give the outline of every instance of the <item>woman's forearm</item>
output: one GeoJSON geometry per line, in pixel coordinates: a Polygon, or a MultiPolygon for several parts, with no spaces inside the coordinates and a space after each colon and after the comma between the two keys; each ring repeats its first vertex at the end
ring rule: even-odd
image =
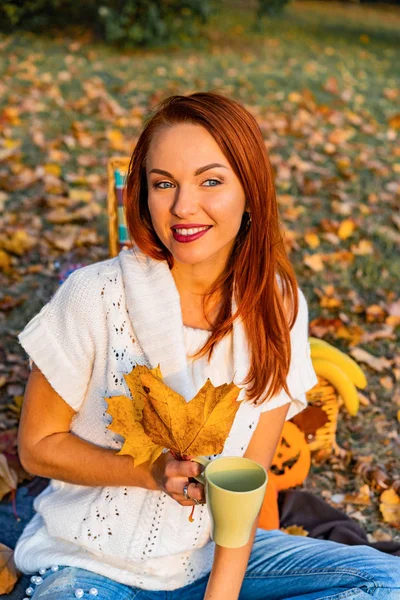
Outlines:
{"type": "Polygon", "coordinates": [[[80,485],[91,486],[136,486],[152,490],[159,489],[146,464],[133,467],[133,457],[126,455],[117,455],[117,451],[104,448],[83,440],[71,433],[64,432],[49,435],[38,442],[28,457],[24,457],[23,464],[24,468],[32,474],[80,485]]]}
{"type": "Polygon", "coordinates": [[[249,541],[245,546],[234,549],[216,546],[215,551],[213,565],[204,597],[204,600],[236,600],[238,599],[251,552],[258,523],[259,517],[256,518],[249,541]]]}

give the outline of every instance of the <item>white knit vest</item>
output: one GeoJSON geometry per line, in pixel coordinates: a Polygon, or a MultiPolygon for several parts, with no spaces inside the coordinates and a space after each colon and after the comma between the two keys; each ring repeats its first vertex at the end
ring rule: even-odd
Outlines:
{"type": "MultiPolygon", "coordinates": [[[[106,412],[106,397],[130,393],[123,377],[137,364],[160,365],[165,382],[190,401],[209,376],[215,386],[232,380],[240,386],[249,369],[249,353],[243,326],[240,321],[235,322],[231,336],[219,344],[210,365],[205,357],[194,363],[187,360],[188,336],[200,342],[206,332],[184,329],[179,294],[167,264],[148,258],[135,247],[135,251],[122,251],[118,257],[82,268],[74,272],[19,335],[19,341],[59,395],[77,412],[70,430],[81,438],[106,448],[120,449],[123,439],[106,428],[112,419],[106,412]]],[[[164,493],[135,487],[89,487],[51,480],[49,485],[35,500],[34,507],[37,513],[26,527],[17,544],[15,552],[16,565],[25,574],[53,564],[77,566],[98,573],[127,585],[152,590],[172,590],[186,585],[211,571],[214,546],[210,538],[210,523],[206,506],[196,506],[194,524],[187,521],[191,508],[181,506],[164,493]]],[[[288,381],[289,389],[296,400],[292,401],[287,418],[291,418],[306,406],[305,392],[318,383],[309,354],[307,305],[301,290],[299,314],[291,332],[292,358],[288,381]]],[[[262,412],[290,402],[290,397],[283,391],[258,409],[242,401],[221,455],[240,456],[245,452],[262,412]]],[[[246,394],[243,388],[239,400],[246,394]]]]}

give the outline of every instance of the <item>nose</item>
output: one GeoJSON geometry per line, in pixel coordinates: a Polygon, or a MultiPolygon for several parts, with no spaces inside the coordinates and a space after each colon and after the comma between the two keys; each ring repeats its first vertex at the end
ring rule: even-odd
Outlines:
{"type": "Polygon", "coordinates": [[[171,211],[176,217],[183,219],[193,216],[197,212],[198,206],[196,195],[195,191],[188,186],[181,186],[176,188],[176,191],[174,197],[174,201],[172,206],[171,211]]]}

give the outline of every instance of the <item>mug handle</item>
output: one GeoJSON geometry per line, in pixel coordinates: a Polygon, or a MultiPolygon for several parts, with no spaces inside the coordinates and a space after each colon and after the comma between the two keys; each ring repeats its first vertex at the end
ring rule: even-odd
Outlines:
{"type": "MultiPolygon", "coordinates": [[[[211,460],[204,456],[199,456],[191,459],[192,462],[196,462],[204,466],[205,468],[211,461],[211,460]]],[[[205,478],[203,473],[202,473],[197,476],[193,478],[203,485],[205,485],[205,478]]]]}

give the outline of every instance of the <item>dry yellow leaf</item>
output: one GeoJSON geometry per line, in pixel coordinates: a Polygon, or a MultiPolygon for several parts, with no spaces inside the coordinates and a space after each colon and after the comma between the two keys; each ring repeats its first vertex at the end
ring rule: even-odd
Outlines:
{"type": "Polygon", "coordinates": [[[37,240],[22,229],[17,229],[8,237],[4,236],[0,236],[0,247],[8,252],[22,256],[26,252],[31,249],[37,244],[37,240]]]}
{"type": "Polygon", "coordinates": [[[344,500],[347,503],[363,505],[370,505],[371,502],[370,497],[370,489],[368,483],[362,486],[357,494],[346,494],[344,500]]]}
{"type": "Polygon", "coordinates": [[[320,245],[320,241],[318,236],[314,233],[310,232],[305,234],[304,238],[307,244],[313,249],[314,249],[320,245]]]}
{"type": "Polygon", "coordinates": [[[331,297],[327,296],[322,296],[320,300],[320,306],[324,308],[330,308],[328,309],[337,308],[341,306],[342,306],[342,301],[338,298],[331,297]]]}
{"type": "Polygon", "coordinates": [[[291,92],[290,94],[289,92],[288,99],[289,101],[295,103],[300,103],[303,99],[302,95],[300,93],[296,92],[291,92]]]}
{"type": "Polygon", "coordinates": [[[93,193],[90,191],[85,189],[77,188],[73,188],[69,190],[69,198],[74,202],[89,202],[91,201],[93,197],[93,193]]]}
{"type": "Polygon", "coordinates": [[[305,255],[304,260],[304,264],[314,271],[315,272],[319,272],[323,270],[324,268],[324,264],[322,259],[321,254],[315,254],[311,255],[305,255]]]}
{"type": "Polygon", "coordinates": [[[184,460],[188,456],[220,454],[240,404],[237,400],[240,390],[234,383],[214,387],[209,379],[190,402],[186,402],[185,398],[170,388],[163,382],[160,368],[152,369],[138,365],[124,378],[131,392],[132,398],[122,396],[107,398],[108,412],[114,419],[108,428],[124,438],[124,444],[119,454],[129,454],[135,459],[135,466],[147,461],[154,462],[166,447],[184,460]]]}
{"type": "Polygon", "coordinates": [[[356,255],[361,256],[370,255],[374,253],[374,248],[372,242],[368,240],[364,239],[361,239],[357,245],[352,245],[351,247],[351,251],[356,255]]]}
{"type": "Polygon", "coordinates": [[[47,174],[56,176],[56,178],[60,176],[62,171],[60,166],[61,165],[52,163],[49,163],[44,165],[44,169],[47,174]]]}
{"type": "Polygon", "coordinates": [[[380,497],[380,510],[382,514],[384,521],[400,528],[400,498],[393,488],[390,488],[382,493],[380,497]]]}
{"type": "Polygon", "coordinates": [[[13,555],[13,550],[5,545],[0,543],[0,595],[8,594],[12,591],[19,576],[14,562],[13,555]]]}
{"type": "Polygon", "coordinates": [[[342,240],[346,239],[352,235],[355,229],[355,225],[353,221],[350,219],[344,219],[346,220],[342,221],[340,225],[337,233],[338,237],[342,240]]]}
{"type": "Polygon", "coordinates": [[[280,530],[290,535],[301,536],[308,536],[308,531],[303,528],[303,526],[293,525],[292,525],[285,528],[281,528],[280,530]]]}
{"type": "Polygon", "coordinates": [[[389,127],[393,128],[394,129],[400,129],[400,113],[398,113],[389,118],[388,121],[389,127]]]}
{"type": "Polygon", "coordinates": [[[107,131],[107,137],[113,150],[124,151],[126,150],[126,142],[122,132],[119,130],[113,129],[107,131]]]}
{"type": "Polygon", "coordinates": [[[10,468],[8,464],[7,459],[4,454],[0,454],[0,501],[6,495],[13,490],[17,488],[18,481],[17,476],[14,470],[10,468]]]}
{"type": "Polygon", "coordinates": [[[5,270],[3,271],[8,272],[10,270],[11,264],[11,258],[5,251],[1,250],[0,251],[0,270],[5,270]]]}
{"type": "Polygon", "coordinates": [[[391,315],[386,318],[385,322],[389,325],[393,327],[398,327],[396,326],[400,325],[400,316],[395,315],[391,315]]]}

